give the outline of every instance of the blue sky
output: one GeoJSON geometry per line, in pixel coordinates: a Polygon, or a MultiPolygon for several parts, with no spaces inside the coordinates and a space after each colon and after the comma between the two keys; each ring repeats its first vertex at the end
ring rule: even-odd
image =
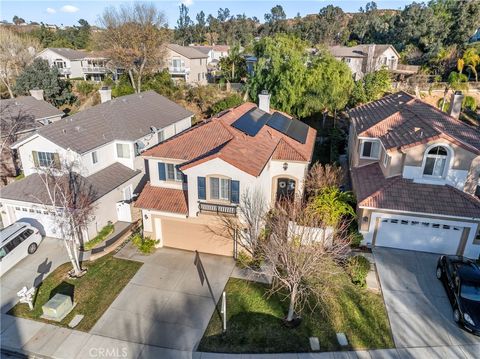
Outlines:
{"type": "MultiPolygon", "coordinates": [[[[323,7],[329,4],[333,4],[341,7],[346,11],[356,11],[367,3],[367,0],[344,0],[278,1],[250,0],[225,0],[221,1],[205,0],[153,0],[157,7],[165,12],[169,27],[174,27],[178,16],[178,7],[181,1],[190,7],[190,16],[194,19],[196,14],[202,10],[207,14],[211,13],[216,15],[218,8],[229,8],[231,14],[240,14],[244,13],[248,16],[257,16],[262,22],[264,14],[277,4],[282,5],[288,17],[294,17],[299,11],[301,15],[316,13],[323,7]]],[[[28,1],[18,0],[14,1],[2,0],[0,4],[0,19],[11,21],[14,15],[24,18],[27,22],[32,21],[61,25],[75,25],[78,19],[83,18],[92,24],[96,23],[98,17],[106,6],[117,6],[123,3],[129,3],[130,1],[107,0],[101,1],[78,0],[74,1],[28,1]]],[[[413,0],[377,0],[378,8],[400,9],[413,0]]]]}

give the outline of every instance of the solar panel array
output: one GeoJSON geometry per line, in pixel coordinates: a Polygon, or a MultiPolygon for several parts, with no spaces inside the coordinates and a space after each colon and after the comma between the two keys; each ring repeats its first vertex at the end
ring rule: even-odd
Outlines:
{"type": "Polygon", "coordinates": [[[266,123],[270,116],[270,114],[259,109],[255,108],[247,112],[234,122],[232,125],[234,127],[250,136],[254,137],[266,123]]]}

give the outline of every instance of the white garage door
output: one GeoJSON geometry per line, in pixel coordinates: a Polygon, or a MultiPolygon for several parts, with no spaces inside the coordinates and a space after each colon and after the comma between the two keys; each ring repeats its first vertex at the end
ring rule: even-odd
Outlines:
{"type": "Polygon", "coordinates": [[[375,243],[376,246],[390,247],[396,248],[446,254],[456,254],[457,250],[459,246],[463,230],[463,227],[450,225],[436,222],[433,220],[410,220],[399,218],[380,218],[375,243]]]}
{"type": "Polygon", "coordinates": [[[21,221],[29,223],[33,226],[39,230],[42,235],[55,238],[61,238],[60,232],[55,223],[54,216],[47,213],[49,212],[39,208],[15,207],[15,216],[17,221],[21,221]]]}

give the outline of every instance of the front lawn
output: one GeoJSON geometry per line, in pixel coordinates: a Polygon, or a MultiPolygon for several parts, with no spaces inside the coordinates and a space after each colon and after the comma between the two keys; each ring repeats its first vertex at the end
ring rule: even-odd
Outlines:
{"type": "Polygon", "coordinates": [[[227,334],[222,334],[221,321],[217,313],[214,313],[201,341],[199,350],[207,352],[255,353],[302,352],[310,351],[309,337],[318,336],[322,351],[341,350],[336,339],[336,332],[345,332],[351,346],[347,349],[369,349],[390,348],[394,347],[388,320],[382,297],[352,284],[345,274],[338,276],[341,286],[336,291],[334,300],[325,305],[324,313],[318,307],[313,314],[304,313],[302,325],[294,329],[288,329],[282,324],[282,319],[287,311],[288,303],[282,300],[277,294],[268,298],[266,294],[267,286],[263,284],[238,279],[230,278],[225,288],[227,295],[227,334]]]}
{"type": "Polygon", "coordinates": [[[138,262],[115,258],[110,254],[91,262],[84,262],[83,267],[88,269],[87,273],[79,279],[69,279],[67,273],[71,267],[71,263],[64,264],[51,273],[40,285],[34,305],[34,310],[30,311],[27,304],[19,303],[10,310],[8,314],[20,317],[57,324],[61,326],[68,326],[68,324],[77,313],[85,316],[75,329],[88,332],[142,265],[138,262]],[[50,322],[41,318],[43,305],[57,293],[61,293],[73,296],[73,301],[78,304],[60,323],[50,322]]]}

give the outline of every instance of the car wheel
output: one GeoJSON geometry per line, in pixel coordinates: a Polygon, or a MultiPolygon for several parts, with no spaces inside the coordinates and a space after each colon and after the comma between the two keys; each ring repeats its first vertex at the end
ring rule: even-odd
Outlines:
{"type": "Polygon", "coordinates": [[[455,308],[453,312],[453,318],[456,323],[459,323],[460,321],[460,312],[458,308],[455,308]]]}
{"type": "Polygon", "coordinates": [[[437,279],[441,279],[442,277],[442,273],[443,275],[441,267],[437,267],[436,271],[436,275],[437,279]]]}
{"type": "Polygon", "coordinates": [[[31,254],[35,253],[38,247],[36,243],[31,243],[28,248],[28,253],[31,254]]]}

